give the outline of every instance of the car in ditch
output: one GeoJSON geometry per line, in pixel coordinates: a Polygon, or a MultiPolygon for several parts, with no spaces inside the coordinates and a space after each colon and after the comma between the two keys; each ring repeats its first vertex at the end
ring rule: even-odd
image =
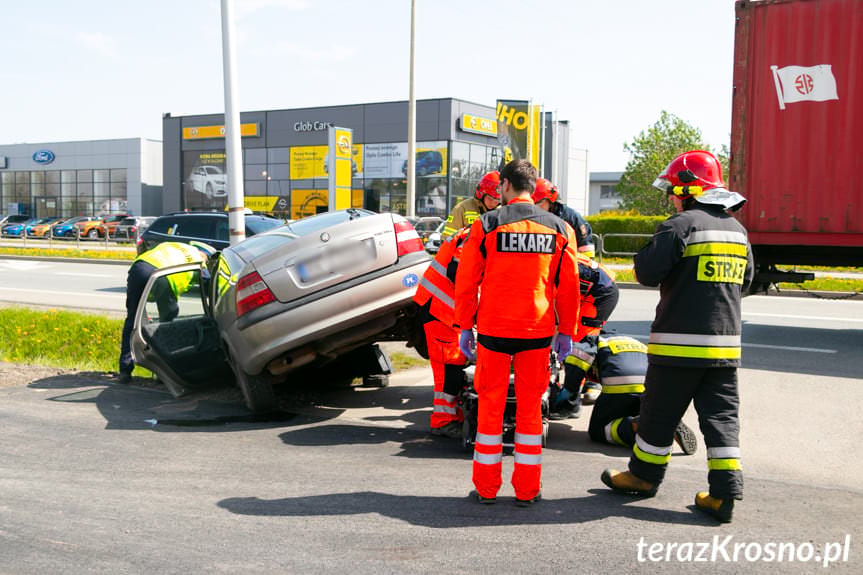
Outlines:
{"type": "Polygon", "coordinates": [[[191,263],[157,270],[149,280],[134,319],[132,351],[137,364],[154,372],[176,397],[231,374],[242,392],[247,406],[256,413],[276,409],[278,401],[273,386],[304,372],[321,379],[328,369],[357,376],[372,376],[387,372],[389,363],[375,342],[409,340],[413,334],[416,308],[411,299],[430,260],[413,226],[401,215],[352,208],[313,216],[287,224],[227,247],[203,265],[191,263]],[[169,321],[160,321],[155,286],[173,274],[192,274],[184,283],[193,287],[177,297],[179,314],[169,321]]]}

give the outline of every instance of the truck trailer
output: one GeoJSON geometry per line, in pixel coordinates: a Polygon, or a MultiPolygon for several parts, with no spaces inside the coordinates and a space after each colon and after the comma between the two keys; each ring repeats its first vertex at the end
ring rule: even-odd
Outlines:
{"type": "Polygon", "coordinates": [[[740,0],[735,3],[736,22],[733,85],[733,99],[729,187],[749,199],[738,217],[748,230],[756,265],[755,291],[765,290],[773,282],[811,280],[812,274],[780,270],[779,265],[863,266],[863,75],[863,0],[740,0]]]}

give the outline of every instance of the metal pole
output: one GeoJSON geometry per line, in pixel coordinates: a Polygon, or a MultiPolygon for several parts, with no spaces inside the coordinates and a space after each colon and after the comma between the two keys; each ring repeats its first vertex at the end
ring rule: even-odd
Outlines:
{"type": "Polygon", "coordinates": [[[234,13],[232,0],[221,0],[225,111],[226,159],[229,214],[229,225],[230,245],[234,245],[245,239],[243,162],[240,127],[240,115],[236,104],[238,100],[236,80],[233,73],[236,67],[233,28],[234,13]]]}
{"type": "Polygon", "coordinates": [[[415,194],[416,140],[415,130],[416,126],[415,76],[414,72],[415,66],[415,44],[416,22],[416,0],[411,1],[410,59],[409,80],[408,133],[407,181],[406,192],[406,216],[415,216],[415,194]]]}

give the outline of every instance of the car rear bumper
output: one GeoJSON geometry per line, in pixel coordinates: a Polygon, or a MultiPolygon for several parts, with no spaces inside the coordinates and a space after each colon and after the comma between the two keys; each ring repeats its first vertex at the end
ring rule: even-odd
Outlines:
{"type": "Polygon", "coordinates": [[[326,356],[351,345],[353,338],[358,344],[374,335],[375,330],[382,331],[392,326],[399,311],[410,306],[418,282],[430,262],[426,259],[384,275],[346,288],[300,306],[281,304],[283,310],[242,328],[243,321],[235,321],[225,329],[223,334],[233,359],[248,374],[259,374],[272,362],[298,350],[302,351],[302,362],[308,362],[311,356],[326,356]]]}

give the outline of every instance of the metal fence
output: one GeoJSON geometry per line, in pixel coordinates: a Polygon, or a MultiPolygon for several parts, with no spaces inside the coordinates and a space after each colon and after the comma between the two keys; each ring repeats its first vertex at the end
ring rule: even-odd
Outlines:
{"type": "Polygon", "coordinates": [[[603,256],[634,256],[637,252],[621,251],[610,251],[606,249],[606,239],[615,237],[636,238],[644,238],[648,239],[652,237],[652,234],[622,233],[608,233],[606,234],[593,234],[594,242],[597,247],[596,251],[597,259],[601,262],[603,256]]]}

